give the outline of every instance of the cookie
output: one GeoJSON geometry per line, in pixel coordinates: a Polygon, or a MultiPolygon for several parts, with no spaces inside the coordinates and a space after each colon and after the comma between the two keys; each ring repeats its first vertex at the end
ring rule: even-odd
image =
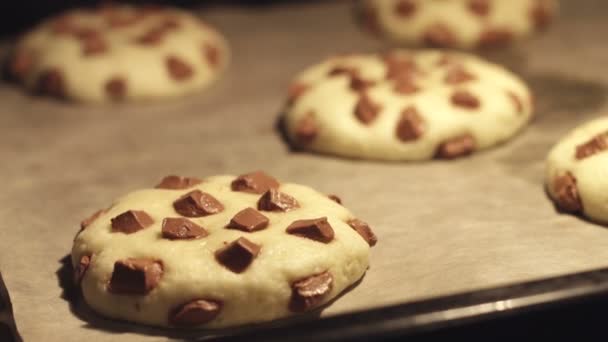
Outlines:
{"type": "Polygon", "coordinates": [[[361,278],[368,268],[369,249],[377,240],[369,225],[355,217],[333,197],[325,195],[305,186],[280,182],[265,173],[259,171],[239,176],[219,176],[202,179],[171,176],[164,179],[156,187],[131,193],[119,199],[110,207],[99,211],[83,221],[72,250],[75,283],[80,284],[85,301],[97,312],[108,317],[157,326],[218,328],[273,320],[316,309],[327,303],[361,278]]]}
{"type": "Polygon", "coordinates": [[[608,199],[608,182],[604,176],[605,172],[608,172],[608,117],[601,117],[576,128],[559,141],[549,154],[547,159],[545,181],[548,193],[558,209],[563,212],[583,215],[596,222],[608,224],[608,210],[606,206],[608,199]]]}
{"type": "Polygon", "coordinates": [[[90,9],[76,9],[48,19],[20,38],[16,45],[8,66],[9,72],[14,79],[32,92],[82,102],[102,102],[156,99],[174,97],[195,92],[209,85],[227,66],[229,55],[227,44],[220,34],[192,14],[178,9],[159,7],[135,7],[124,5],[113,5],[90,9]]]}
{"type": "Polygon", "coordinates": [[[332,57],[302,72],[289,86],[287,105],[282,120],[285,133],[291,144],[297,148],[345,157],[400,161],[424,160],[434,158],[456,158],[496,145],[512,137],[526,125],[533,111],[530,90],[519,78],[502,67],[467,54],[424,50],[419,51],[395,50],[384,54],[352,55],[332,57]]]}
{"type": "Polygon", "coordinates": [[[501,45],[543,29],[549,25],[555,15],[558,8],[555,0],[424,0],[361,0],[358,12],[361,24],[370,32],[380,37],[397,42],[415,45],[425,45],[433,47],[472,48],[501,45]]]}

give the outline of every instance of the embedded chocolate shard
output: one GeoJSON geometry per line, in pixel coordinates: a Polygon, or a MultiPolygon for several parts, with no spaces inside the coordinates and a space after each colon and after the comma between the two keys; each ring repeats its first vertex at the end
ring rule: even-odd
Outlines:
{"type": "Polygon", "coordinates": [[[155,188],[159,189],[180,190],[187,189],[192,187],[203,182],[199,179],[194,177],[185,177],[174,175],[170,175],[163,178],[160,183],[155,186],[155,188]]]}
{"type": "Polygon", "coordinates": [[[81,231],[85,229],[101,216],[107,212],[107,210],[103,209],[97,211],[87,218],[82,221],[81,221],[80,225],[81,231]]]}
{"type": "Polygon", "coordinates": [[[204,228],[189,220],[185,218],[165,218],[162,223],[162,237],[166,239],[173,240],[190,240],[204,237],[208,236],[208,232],[204,228]]]}
{"type": "Polygon", "coordinates": [[[468,155],[472,153],[475,149],[476,144],[474,139],[472,135],[468,134],[464,134],[447,140],[440,144],[436,152],[435,158],[446,159],[451,159],[468,155]]]}
{"type": "Polygon", "coordinates": [[[81,282],[84,276],[90,265],[91,260],[91,256],[87,255],[82,255],[77,265],[74,266],[74,281],[76,285],[80,285],[81,282]]]}
{"type": "Polygon", "coordinates": [[[83,37],[81,40],[82,48],[82,53],[84,56],[88,56],[100,54],[104,53],[108,50],[108,46],[104,38],[99,34],[94,34],[92,35],[83,37]]]}
{"type": "Polygon", "coordinates": [[[468,7],[471,12],[481,17],[484,17],[488,15],[490,11],[490,4],[488,0],[469,0],[468,3],[468,7]]]}
{"type": "Polygon", "coordinates": [[[193,76],[194,72],[193,68],[181,59],[175,56],[169,56],[166,60],[166,66],[168,71],[171,78],[177,81],[184,81],[191,78],[193,76]]]}
{"type": "Polygon", "coordinates": [[[287,101],[288,105],[291,105],[306,92],[309,88],[309,86],[301,83],[292,83],[288,88],[288,99],[287,101]]]}
{"type": "Polygon", "coordinates": [[[460,66],[451,67],[447,72],[445,79],[445,83],[452,85],[460,84],[471,81],[476,79],[476,77],[465,69],[464,67],[460,66]]]}
{"type": "Polygon", "coordinates": [[[163,274],[163,267],[161,262],[157,260],[146,258],[129,258],[122,260],[116,261],[114,267],[108,287],[109,292],[117,294],[142,295],[147,294],[155,288],[159,283],[163,274]]]}
{"type": "Polygon", "coordinates": [[[424,133],[425,129],[425,124],[423,119],[418,112],[415,107],[411,106],[403,110],[399,121],[396,128],[396,135],[399,140],[404,142],[408,142],[416,140],[421,137],[424,133]]]}
{"type": "Polygon", "coordinates": [[[361,220],[355,218],[348,221],[347,224],[352,228],[368,243],[370,247],[375,245],[377,242],[377,238],[367,223],[361,220]]]}
{"type": "Polygon", "coordinates": [[[353,91],[358,92],[362,92],[375,85],[376,83],[373,81],[366,80],[358,76],[352,76],[350,80],[350,87],[353,91]]]}
{"type": "Polygon", "coordinates": [[[381,110],[381,105],[374,103],[366,93],[362,93],[355,107],[354,113],[356,118],[362,123],[367,125],[374,121],[381,110]]]}
{"type": "Polygon", "coordinates": [[[202,217],[218,213],[224,210],[224,206],[215,198],[209,194],[196,189],[178,198],[173,204],[175,211],[183,216],[190,217],[202,217]]]}
{"type": "Polygon", "coordinates": [[[395,92],[396,92],[403,95],[409,95],[418,92],[420,89],[414,82],[411,78],[406,77],[402,77],[395,80],[395,84],[394,88],[395,92]]]}
{"type": "Polygon", "coordinates": [[[385,77],[387,79],[392,79],[411,78],[413,74],[417,71],[417,66],[415,62],[410,58],[405,56],[400,56],[393,53],[388,53],[382,57],[387,69],[385,77]]]}
{"type": "Polygon", "coordinates": [[[438,23],[429,27],[426,32],[424,36],[424,42],[428,45],[434,47],[450,47],[456,44],[456,38],[450,28],[442,24],[438,23]]]}
{"type": "Polygon", "coordinates": [[[206,299],[197,299],[183,304],[171,311],[168,319],[171,325],[186,327],[192,327],[204,324],[209,322],[216,318],[221,311],[222,307],[222,302],[216,300],[206,299]]]}
{"type": "Polygon", "coordinates": [[[248,268],[259,253],[261,249],[261,246],[243,237],[241,237],[215,252],[215,257],[218,262],[219,263],[234,273],[242,273],[248,268]]]}
{"type": "Polygon", "coordinates": [[[307,277],[292,283],[292,295],[288,307],[291,312],[302,312],[307,311],[317,306],[323,302],[326,297],[331,291],[333,287],[333,275],[328,271],[307,277]]]}
{"type": "Polygon", "coordinates": [[[231,184],[231,190],[236,191],[251,193],[256,194],[262,194],[266,192],[270,189],[276,189],[281,185],[276,179],[261,171],[256,171],[254,172],[238,176],[231,184]]]}
{"type": "Polygon", "coordinates": [[[340,197],[334,194],[331,194],[327,195],[329,199],[330,199],[335,202],[341,205],[342,205],[342,201],[340,197]]]}
{"type": "Polygon", "coordinates": [[[333,229],[327,220],[327,217],[321,217],[323,218],[300,220],[295,221],[286,228],[286,233],[324,243],[330,243],[334,238],[334,231],[333,229]]]}
{"type": "Polygon", "coordinates": [[[356,77],[360,74],[356,68],[340,66],[336,66],[329,71],[327,75],[330,77],[334,76],[345,75],[349,77],[356,77]]]}
{"type": "Polygon", "coordinates": [[[236,229],[241,230],[247,232],[251,232],[261,230],[266,228],[269,223],[269,219],[258,211],[254,209],[249,207],[237,213],[231,220],[227,227],[228,228],[236,229]]]}
{"type": "Polygon", "coordinates": [[[604,133],[594,136],[593,138],[586,142],[577,146],[576,149],[576,159],[581,160],[592,156],[608,149],[608,133],[604,133]]]}
{"type": "Polygon", "coordinates": [[[312,143],[318,135],[319,129],[315,116],[313,111],[310,111],[299,120],[296,124],[295,132],[296,138],[298,142],[307,145],[312,143]]]}
{"type": "Polygon", "coordinates": [[[51,68],[42,72],[37,80],[36,89],[38,93],[52,95],[61,98],[65,98],[65,83],[64,78],[62,73],[59,69],[55,68],[51,68]]]}
{"type": "Polygon", "coordinates": [[[217,68],[220,64],[220,50],[214,45],[212,45],[208,43],[206,43],[203,47],[204,55],[207,62],[212,68],[217,68]]]}
{"type": "Polygon", "coordinates": [[[411,17],[416,11],[416,4],[411,0],[399,0],[396,4],[394,9],[396,14],[401,17],[408,18],[406,17],[411,17]]]}
{"type": "Polygon", "coordinates": [[[470,110],[478,109],[481,105],[480,100],[476,96],[465,90],[457,90],[452,94],[451,99],[452,104],[459,107],[470,110]]]}
{"type": "Polygon", "coordinates": [[[576,179],[569,171],[566,174],[556,177],[553,184],[556,200],[556,204],[559,210],[570,213],[577,213],[583,210],[583,206],[578,191],[576,183],[576,179]]]}
{"type": "Polygon", "coordinates": [[[503,45],[508,43],[512,40],[512,36],[513,36],[512,32],[505,29],[488,29],[481,33],[479,40],[479,46],[483,47],[487,47],[499,45],[503,45]]]}
{"type": "Polygon", "coordinates": [[[127,87],[125,78],[120,77],[116,77],[107,81],[105,85],[105,90],[108,96],[114,101],[119,101],[124,99],[126,95],[127,91],[127,87]]]}
{"type": "Polygon", "coordinates": [[[127,234],[131,234],[148,227],[152,225],[154,221],[145,211],[135,210],[129,210],[111,219],[112,231],[115,232],[121,232],[127,234]]]}
{"type": "Polygon", "coordinates": [[[270,189],[262,195],[258,201],[258,210],[265,211],[273,211],[286,212],[300,207],[296,199],[290,196],[275,189],[270,189]]]}

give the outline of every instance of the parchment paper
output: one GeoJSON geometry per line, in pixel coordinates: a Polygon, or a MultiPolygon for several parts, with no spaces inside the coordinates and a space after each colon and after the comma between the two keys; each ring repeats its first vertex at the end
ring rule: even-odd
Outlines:
{"type": "Polygon", "coordinates": [[[284,90],[294,73],[330,54],[381,49],[380,43],[360,33],[352,22],[349,2],[320,2],[252,8],[225,7],[207,10],[202,16],[221,29],[231,42],[234,54],[233,65],[222,80],[205,93],[163,103],[89,107],[30,97],[8,83],[0,85],[0,180],[0,268],[13,299],[17,323],[25,341],[166,341],[164,332],[104,320],[62,298],[62,260],[69,252],[79,221],[126,192],[154,185],[164,174],[210,175],[263,169],[281,179],[310,185],[326,193],[337,193],[356,214],[371,223],[380,240],[373,250],[370,270],[360,284],[322,312],[326,316],[459,292],[608,266],[608,229],[575,217],[557,214],[544,192],[542,182],[544,157],[557,139],[574,126],[605,112],[608,86],[608,49],[604,44],[608,26],[604,16],[608,7],[605,1],[575,0],[563,3],[562,19],[549,33],[492,56],[517,69],[536,91],[538,108],[536,120],[525,132],[504,146],[457,161],[408,164],[357,161],[290,152],[273,127],[284,99],[284,90]]]}

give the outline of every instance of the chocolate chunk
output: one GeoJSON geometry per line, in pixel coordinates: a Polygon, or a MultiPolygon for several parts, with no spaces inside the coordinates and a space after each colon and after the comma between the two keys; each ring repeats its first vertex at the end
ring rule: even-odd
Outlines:
{"type": "Polygon", "coordinates": [[[517,112],[518,113],[523,113],[524,108],[523,103],[520,97],[515,93],[511,91],[507,91],[507,95],[514,105],[517,112]]]}
{"type": "Polygon", "coordinates": [[[313,240],[320,242],[327,243],[331,242],[334,238],[334,230],[328,222],[326,216],[321,218],[313,219],[299,220],[295,221],[286,228],[286,232],[289,234],[295,235],[313,240]]]}
{"type": "Polygon", "coordinates": [[[131,234],[148,227],[152,225],[154,221],[145,211],[129,210],[111,219],[112,231],[115,232],[121,232],[127,234],[131,234]]]}
{"type": "Polygon", "coordinates": [[[179,58],[174,56],[169,56],[166,60],[166,65],[171,78],[177,81],[183,81],[188,79],[192,77],[194,73],[192,67],[179,58]]]}
{"type": "Polygon", "coordinates": [[[277,189],[280,185],[278,181],[274,178],[261,171],[256,171],[248,174],[241,175],[234,180],[231,184],[231,190],[236,191],[251,193],[256,194],[262,194],[266,192],[270,189],[277,189]]]}
{"type": "Polygon", "coordinates": [[[381,106],[373,102],[370,98],[366,93],[361,93],[359,100],[356,104],[354,113],[357,119],[364,124],[368,125],[376,118],[378,114],[381,110],[381,106]]]}
{"type": "Polygon", "coordinates": [[[425,130],[425,126],[423,118],[419,114],[415,107],[411,106],[403,110],[399,121],[396,128],[396,134],[399,140],[405,142],[409,142],[417,139],[422,136],[425,130]]]}
{"type": "Polygon", "coordinates": [[[169,320],[170,324],[176,326],[191,327],[207,323],[215,319],[222,309],[222,302],[216,300],[204,299],[198,299],[186,303],[174,309],[169,315],[169,320]]]}
{"type": "Polygon", "coordinates": [[[102,215],[106,213],[108,211],[104,209],[101,209],[92,214],[91,216],[85,219],[80,223],[81,231],[85,229],[97,219],[102,215]]]}
{"type": "Polygon", "coordinates": [[[30,71],[32,69],[33,61],[33,57],[31,53],[27,51],[21,50],[17,50],[12,56],[9,67],[10,74],[15,80],[22,81],[30,71]]]}
{"type": "Polygon", "coordinates": [[[187,240],[200,238],[208,236],[208,232],[203,228],[195,223],[185,218],[165,218],[162,223],[162,234],[163,238],[171,240],[187,240]]]}
{"type": "Polygon", "coordinates": [[[145,258],[129,258],[124,260],[120,260],[115,262],[108,288],[109,291],[116,294],[143,295],[147,294],[157,286],[161,279],[163,274],[163,267],[161,261],[145,258]]]}
{"type": "Polygon", "coordinates": [[[302,117],[296,124],[295,131],[295,135],[298,142],[304,144],[311,144],[318,135],[319,128],[317,122],[315,118],[314,112],[311,111],[302,117]]]}
{"type": "Polygon", "coordinates": [[[359,74],[357,69],[356,68],[340,66],[336,66],[329,71],[327,75],[330,77],[335,76],[345,75],[349,77],[358,76],[359,74]]]}
{"type": "Polygon", "coordinates": [[[424,42],[428,45],[434,47],[452,47],[456,42],[456,38],[450,29],[446,26],[442,24],[438,23],[429,27],[424,35],[424,42]]]}
{"type": "Polygon", "coordinates": [[[374,81],[365,80],[357,76],[353,76],[350,80],[350,87],[353,91],[358,92],[364,91],[371,87],[375,85],[374,81]]]}
{"type": "Polygon", "coordinates": [[[231,228],[241,230],[247,232],[251,232],[261,230],[267,227],[269,223],[269,219],[265,216],[256,210],[252,208],[246,208],[235,215],[227,226],[227,228],[231,228]]]}
{"type": "Polygon", "coordinates": [[[119,29],[128,27],[132,26],[145,17],[139,13],[135,13],[131,15],[119,15],[114,11],[110,11],[103,13],[106,23],[110,29],[119,29]]]}
{"type": "Polygon", "coordinates": [[[121,77],[116,77],[107,81],[105,85],[105,90],[109,98],[115,101],[119,101],[124,99],[126,95],[127,87],[125,79],[121,77]]]}
{"type": "Polygon", "coordinates": [[[275,189],[269,189],[258,201],[258,210],[265,211],[275,211],[286,212],[294,209],[299,208],[299,204],[296,199],[290,196],[275,189]]]}
{"type": "Polygon", "coordinates": [[[469,134],[458,136],[447,140],[440,144],[436,152],[436,158],[447,159],[451,159],[471,154],[475,149],[476,144],[473,136],[469,134]]]}
{"type": "Polygon", "coordinates": [[[173,203],[174,209],[183,216],[190,217],[199,217],[206,216],[218,213],[224,210],[223,205],[215,198],[209,194],[198,190],[194,190],[182,196],[173,203]]]}
{"type": "Polygon", "coordinates": [[[235,273],[242,273],[247,269],[260,252],[261,246],[250,241],[242,236],[228,245],[216,251],[215,254],[216,260],[222,265],[235,273]]]}
{"type": "Polygon", "coordinates": [[[587,158],[605,150],[608,149],[608,133],[603,133],[595,136],[593,138],[586,142],[577,146],[576,149],[576,159],[581,160],[587,158]]]}
{"type": "Polygon", "coordinates": [[[84,56],[89,56],[103,53],[107,51],[108,47],[106,41],[98,33],[93,35],[84,37],[81,39],[82,47],[82,52],[84,56]]]}
{"type": "Polygon", "coordinates": [[[78,264],[74,266],[74,281],[76,285],[80,285],[81,282],[85,274],[89,267],[91,260],[91,256],[87,255],[83,255],[80,259],[78,264]]]}
{"type": "Polygon", "coordinates": [[[490,9],[490,5],[488,0],[469,0],[468,5],[469,10],[473,13],[479,16],[487,16],[489,13],[490,9]]]}
{"type": "Polygon", "coordinates": [[[163,178],[160,183],[155,186],[155,188],[159,189],[180,190],[190,188],[202,182],[200,179],[192,177],[183,177],[174,175],[170,175],[163,178]]]}
{"type": "Polygon", "coordinates": [[[403,56],[396,55],[391,53],[387,53],[382,57],[387,69],[386,75],[386,79],[401,79],[403,78],[410,79],[417,70],[417,66],[415,62],[410,58],[403,56]]]}
{"type": "Polygon", "coordinates": [[[396,3],[394,10],[395,9],[396,14],[401,17],[410,17],[415,13],[416,9],[416,4],[411,0],[401,0],[396,3]]]}
{"type": "Polygon", "coordinates": [[[537,0],[535,5],[531,8],[530,15],[531,21],[533,22],[534,26],[537,30],[542,30],[548,27],[551,22],[552,18],[552,12],[549,7],[546,1],[541,0],[537,0]]]}
{"type": "Polygon", "coordinates": [[[332,69],[327,73],[329,77],[343,75],[350,77],[350,88],[355,91],[359,92],[364,90],[374,85],[376,82],[366,80],[360,77],[358,70],[354,68],[348,67],[337,66],[332,69]]]}
{"type": "Polygon", "coordinates": [[[374,246],[377,242],[377,238],[367,223],[358,219],[351,219],[346,223],[357,232],[370,246],[374,246]]]}
{"type": "Polygon", "coordinates": [[[420,90],[413,81],[412,79],[404,77],[395,80],[395,84],[394,88],[395,92],[396,92],[403,95],[409,95],[417,92],[420,90]]]}
{"type": "Polygon", "coordinates": [[[220,53],[219,49],[215,46],[208,43],[206,43],[203,48],[204,50],[204,55],[207,62],[212,68],[217,68],[220,64],[220,53]]]}
{"type": "Polygon", "coordinates": [[[479,40],[479,46],[483,47],[487,47],[508,44],[512,39],[512,33],[505,29],[488,29],[481,33],[479,40]]]}
{"type": "Polygon", "coordinates": [[[334,194],[330,194],[329,193],[328,198],[341,205],[342,205],[342,201],[340,197],[334,194]]]}
{"type": "Polygon", "coordinates": [[[481,104],[479,99],[475,96],[469,92],[464,90],[457,90],[452,94],[451,98],[451,102],[456,106],[471,110],[479,108],[481,104]]]}
{"type": "Polygon", "coordinates": [[[445,78],[445,82],[450,85],[455,85],[460,84],[471,81],[477,78],[461,66],[457,66],[448,70],[445,78]]]}
{"type": "Polygon", "coordinates": [[[53,33],[58,35],[69,34],[73,32],[75,28],[75,26],[71,17],[67,15],[62,15],[54,20],[51,25],[51,29],[53,33]]]}
{"type": "Polygon", "coordinates": [[[160,44],[162,40],[163,36],[163,32],[157,29],[152,29],[137,37],[135,40],[136,43],[141,45],[152,46],[160,44]]]}
{"type": "Polygon", "coordinates": [[[65,98],[65,88],[63,74],[59,69],[55,68],[51,68],[46,70],[41,73],[37,81],[37,91],[42,94],[46,94],[57,97],[61,98],[65,98]]]}
{"type": "Polygon", "coordinates": [[[306,85],[301,83],[294,83],[289,86],[288,91],[288,105],[292,105],[305,91],[309,89],[309,86],[306,85]]]}
{"type": "Polygon", "coordinates": [[[579,213],[583,208],[576,184],[577,182],[575,177],[568,171],[566,174],[556,177],[553,184],[556,198],[556,204],[559,210],[570,213],[579,213]]]}
{"type": "Polygon", "coordinates": [[[333,287],[333,277],[329,271],[326,271],[322,273],[310,276],[292,283],[292,294],[289,305],[289,310],[293,312],[303,312],[311,309],[322,303],[325,298],[331,291],[333,287]]]}
{"type": "Polygon", "coordinates": [[[162,21],[158,24],[157,29],[163,32],[164,33],[174,30],[179,29],[180,25],[180,23],[178,19],[173,17],[167,17],[162,19],[162,21]]]}

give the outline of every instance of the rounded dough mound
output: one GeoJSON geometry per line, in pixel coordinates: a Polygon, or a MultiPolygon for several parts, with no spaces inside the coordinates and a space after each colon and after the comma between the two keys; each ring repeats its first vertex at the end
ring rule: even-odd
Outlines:
{"type": "Polygon", "coordinates": [[[561,139],[551,151],[548,156],[546,167],[546,186],[550,196],[561,211],[577,214],[581,214],[593,220],[604,224],[608,224],[608,179],[606,175],[608,171],[608,117],[602,117],[578,127],[561,139]]]}
{"type": "Polygon", "coordinates": [[[372,33],[394,41],[418,45],[422,44],[437,47],[471,48],[504,44],[514,39],[525,36],[548,26],[557,11],[557,2],[552,0],[407,0],[362,0],[360,4],[360,22],[372,33]]]}
{"type": "Polygon", "coordinates": [[[496,145],[510,138],[526,125],[531,116],[533,109],[530,91],[520,79],[502,67],[482,60],[474,56],[460,53],[449,53],[432,50],[420,51],[395,50],[386,54],[353,55],[334,57],[303,71],[290,86],[288,103],[284,116],[283,125],[288,139],[298,148],[346,157],[397,161],[401,160],[410,161],[437,158],[454,158],[496,145]]]}
{"type": "Polygon", "coordinates": [[[229,54],[227,44],[221,35],[193,15],[181,10],[161,7],[135,7],[124,5],[114,5],[93,9],[76,9],[46,20],[21,38],[18,42],[9,64],[9,71],[16,80],[33,92],[83,102],[98,102],[152,99],[174,97],[198,91],[212,82],[228,64],[229,54]]]}
{"type": "Polygon", "coordinates": [[[94,310],[108,317],[157,326],[218,328],[273,320],[316,308],[330,301],[363,276],[367,269],[370,246],[375,244],[376,238],[367,225],[354,217],[334,196],[327,196],[305,186],[278,182],[260,171],[242,176],[214,176],[202,180],[168,176],[156,188],[137,191],[120,198],[109,208],[98,212],[82,223],[82,229],[75,238],[72,254],[76,281],[81,284],[84,299],[94,310]],[[310,223],[293,228],[294,221],[317,219],[320,230],[310,223]],[[203,196],[199,206],[187,195],[201,191],[203,196]],[[174,224],[187,219],[190,229],[184,224],[174,224]],[[234,217],[246,208],[249,213],[234,217]]]}

